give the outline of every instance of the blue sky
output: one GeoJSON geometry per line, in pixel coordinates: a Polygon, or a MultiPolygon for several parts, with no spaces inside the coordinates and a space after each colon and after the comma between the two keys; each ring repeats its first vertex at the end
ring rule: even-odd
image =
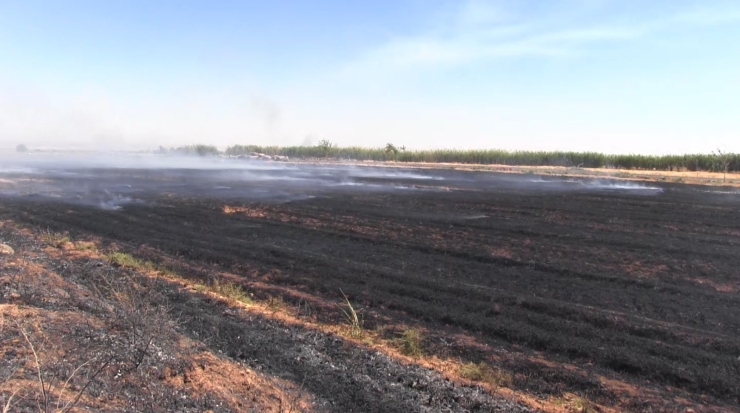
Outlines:
{"type": "Polygon", "coordinates": [[[489,148],[650,153],[708,152],[716,148],[740,152],[740,3],[736,1],[616,1],[606,0],[482,1],[405,0],[364,2],[252,1],[0,1],[0,146],[10,147],[21,142],[34,146],[79,146],[101,148],[140,148],[193,143],[232,144],[309,144],[325,138],[342,145],[379,146],[391,142],[411,148],[489,148]]]}

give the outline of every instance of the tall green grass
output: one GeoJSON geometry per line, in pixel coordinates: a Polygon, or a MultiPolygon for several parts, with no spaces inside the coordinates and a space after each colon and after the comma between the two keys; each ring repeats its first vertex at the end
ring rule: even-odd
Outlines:
{"type": "MultiPolygon", "coordinates": [[[[235,145],[228,148],[222,153],[212,146],[204,145],[193,145],[173,149],[160,149],[159,153],[169,153],[208,156],[223,155],[231,156],[246,155],[252,152],[287,156],[294,159],[313,159],[330,158],[347,160],[477,164],[523,166],[551,166],[651,170],[696,171],[724,171],[724,166],[720,158],[712,154],[658,155],[620,154],[612,155],[593,152],[549,151],[511,151],[495,149],[473,150],[446,149],[389,151],[385,148],[306,146],[277,146],[235,145]]],[[[729,162],[728,171],[740,171],[740,154],[727,154],[726,158],[729,162]]]]}
{"type": "MultiPolygon", "coordinates": [[[[660,156],[632,154],[610,155],[594,152],[540,151],[510,151],[493,149],[481,150],[468,150],[446,149],[398,151],[398,153],[388,152],[383,148],[347,147],[336,147],[331,149],[328,156],[333,158],[358,160],[412,162],[483,164],[534,166],[560,166],[571,167],[658,170],[721,171],[725,168],[719,158],[711,154],[664,155],[660,156]]],[[[226,149],[225,154],[233,156],[257,152],[272,155],[282,155],[297,159],[320,158],[326,157],[324,148],[313,146],[293,146],[287,147],[247,145],[236,145],[226,149]]],[[[728,154],[729,165],[728,170],[733,171],[740,170],[740,154],[728,154]]]]}

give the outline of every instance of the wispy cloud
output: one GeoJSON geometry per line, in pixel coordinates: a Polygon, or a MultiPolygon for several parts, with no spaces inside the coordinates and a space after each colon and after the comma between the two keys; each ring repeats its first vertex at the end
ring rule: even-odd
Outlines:
{"type": "Polygon", "coordinates": [[[680,13],[672,16],[663,23],[668,24],[684,24],[696,26],[708,26],[731,23],[740,21],[740,8],[731,9],[706,9],[680,13]]]}
{"type": "MultiPolygon", "coordinates": [[[[620,42],[636,40],[670,28],[692,26],[705,26],[740,21],[740,9],[705,9],[686,11],[666,16],[641,19],[636,16],[626,19],[609,19],[609,13],[605,12],[587,19],[587,23],[570,20],[567,13],[557,13],[551,16],[523,16],[503,8],[500,4],[473,0],[458,10],[456,15],[451,17],[452,24],[414,36],[397,37],[378,47],[365,53],[345,66],[343,72],[348,75],[367,72],[390,71],[447,65],[452,66],[507,57],[549,57],[568,56],[586,53],[590,47],[610,42],[620,42]]],[[[597,6],[582,7],[591,10],[597,6]]]]}

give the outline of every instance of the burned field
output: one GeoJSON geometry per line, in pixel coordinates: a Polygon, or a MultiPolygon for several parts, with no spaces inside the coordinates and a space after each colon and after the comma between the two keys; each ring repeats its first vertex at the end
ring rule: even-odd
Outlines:
{"type": "Polygon", "coordinates": [[[718,409],[736,409],[740,396],[740,193],[715,188],[452,171],[304,166],[240,168],[149,168],[47,169],[44,173],[8,170],[0,176],[0,218],[81,238],[91,237],[145,259],[165,263],[204,280],[216,272],[236,277],[255,297],[279,297],[290,305],[311,307],[312,315],[328,322],[342,322],[333,305],[345,293],[365,316],[365,328],[394,334],[399,325],[424,330],[424,354],[463,363],[484,361],[511,375],[505,386],[518,393],[541,399],[575,393],[603,406],[634,410],[673,410],[685,405],[703,405],[718,409]]]}

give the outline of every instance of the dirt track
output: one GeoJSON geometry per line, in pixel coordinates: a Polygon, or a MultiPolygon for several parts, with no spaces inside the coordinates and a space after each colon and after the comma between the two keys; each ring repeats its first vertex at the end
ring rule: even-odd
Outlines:
{"type": "Polygon", "coordinates": [[[453,171],[377,171],[373,169],[334,170],[321,168],[309,171],[271,171],[274,180],[237,179],[217,171],[96,170],[77,178],[46,176],[43,191],[17,174],[7,176],[14,196],[0,198],[0,216],[42,228],[69,232],[74,236],[96,236],[153,260],[176,260],[198,278],[221,272],[237,275],[256,296],[280,295],[293,304],[309,300],[323,319],[336,321],[336,312],[320,303],[337,302],[340,288],[367,313],[367,329],[410,324],[427,330],[425,346],[430,354],[467,361],[485,360],[513,374],[512,390],[540,398],[575,392],[603,405],[636,410],[675,410],[683,406],[677,397],[727,410],[740,404],[740,216],[740,195],[736,189],[663,184],[644,184],[453,171]],[[65,194],[86,184],[87,192],[50,201],[49,194],[65,194]],[[117,194],[114,185],[127,185],[117,194]]]}

